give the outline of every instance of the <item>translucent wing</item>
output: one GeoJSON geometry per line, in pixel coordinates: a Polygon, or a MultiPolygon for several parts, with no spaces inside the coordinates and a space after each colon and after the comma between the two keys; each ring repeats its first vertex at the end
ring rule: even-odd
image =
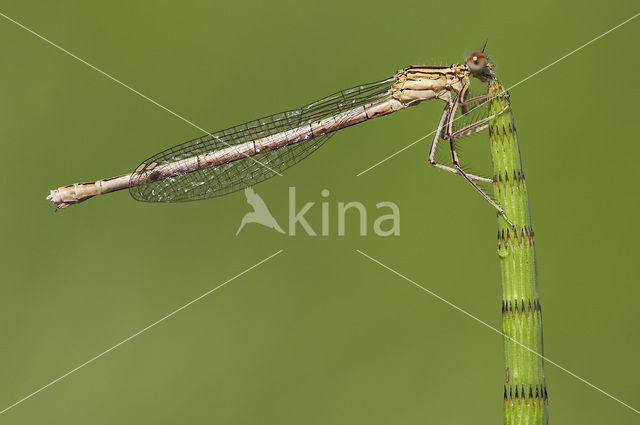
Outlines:
{"type": "MultiPolygon", "coordinates": [[[[322,135],[272,150],[245,157],[216,166],[140,185],[132,185],[129,190],[133,198],[140,201],[157,202],[171,202],[195,200],[222,196],[249,187],[270,178],[295,164],[319,148],[334,132],[330,132],[322,135]]],[[[189,141],[161,152],[145,160],[136,170],[131,179],[138,178],[150,164],[161,165],[183,160],[260,139],[275,134],[294,130],[316,121],[332,117],[342,113],[336,120],[346,120],[350,116],[345,112],[380,99],[388,92],[393,80],[389,79],[363,85],[339,92],[298,109],[284,112],[259,119],[189,141]]]]}

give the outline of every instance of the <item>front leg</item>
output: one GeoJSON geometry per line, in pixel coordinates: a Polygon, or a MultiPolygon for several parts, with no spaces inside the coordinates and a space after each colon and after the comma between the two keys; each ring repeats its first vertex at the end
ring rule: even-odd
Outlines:
{"type": "Polygon", "coordinates": [[[459,105],[464,116],[469,113],[483,105],[489,100],[496,97],[503,97],[508,100],[510,96],[508,92],[501,94],[493,95],[495,94],[488,94],[482,95],[468,99],[465,99],[467,92],[466,90],[461,92],[459,105]],[[467,106],[473,103],[478,102],[484,100],[484,101],[470,109],[467,109],[467,106]]]}
{"type": "Polygon", "coordinates": [[[447,137],[458,138],[464,137],[486,129],[490,120],[495,118],[501,115],[508,109],[510,105],[506,105],[500,112],[491,115],[487,117],[472,123],[456,131],[447,137]]]}

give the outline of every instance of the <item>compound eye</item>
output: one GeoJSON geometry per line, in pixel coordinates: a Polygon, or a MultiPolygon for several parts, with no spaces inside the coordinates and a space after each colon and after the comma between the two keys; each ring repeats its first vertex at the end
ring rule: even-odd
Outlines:
{"type": "Polygon", "coordinates": [[[484,70],[488,62],[486,56],[481,52],[472,52],[467,58],[466,63],[469,67],[473,73],[479,72],[484,70]]]}

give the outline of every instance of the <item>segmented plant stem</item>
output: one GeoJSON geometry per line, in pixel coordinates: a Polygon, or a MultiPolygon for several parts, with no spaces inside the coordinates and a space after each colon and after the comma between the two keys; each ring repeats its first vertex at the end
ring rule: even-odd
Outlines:
{"type": "MultiPolygon", "coordinates": [[[[502,305],[502,329],[504,333],[505,374],[504,395],[504,424],[509,425],[535,425],[548,423],[548,398],[544,373],[541,309],[537,286],[536,260],[533,230],[531,224],[527,188],[522,168],[519,147],[510,106],[505,112],[490,121],[489,126],[491,153],[495,177],[494,194],[499,205],[503,207],[507,216],[515,224],[513,229],[499,214],[498,219],[498,253],[502,279],[503,296],[502,305]]],[[[509,104],[508,98],[499,95],[489,102],[489,114],[497,114],[509,104]]],[[[489,83],[489,94],[505,94],[502,85],[497,79],[489,83]]]]}

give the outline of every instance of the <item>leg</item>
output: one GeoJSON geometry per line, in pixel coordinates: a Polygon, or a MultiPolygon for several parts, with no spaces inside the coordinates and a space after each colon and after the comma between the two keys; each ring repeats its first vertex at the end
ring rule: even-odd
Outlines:
{"type": "MultiPolygon", "coordinates": [[[[468,105],[468,104],[482,100],[488,100],[495,97],[504,97],[508,98],[510,97],[509,93],[505,92],[504,94],[492,95],[486,94],[488,95],[482,95],[472,98],[468,99],[464,99],[464,98],[460,101],[460,105],[468,105]]],[[[465,94],[466,96],[466,91],[465,94]]]]}
{"type": "Polygon", "coordinates": [[[461,129],[456,131],[448,137],[459,138],[470,135],[483,130],[488,127],[487,122],[494,118],[498,117],[508,109],[510,105],[507,105],[499,112],[482,119],[466,126],[461,129]]]}
{"type": "Polygon", "coordinates": [[[463,90],[465,91],[461,91],[459,104],[464,115],[472,111],[485,104],[487,100],[496,97],[504,97],[508,99],[510,96],[508,92],[498,95],[483,95],[479,96],[469,99],[465,99],[467,90],[463,90]],[[482,100],[486,100],[475,106],[469,110],[467,110],[466,106],[472,103],[478,102],[482,100]]]}
{"type": "Polygon", "coordinates": [[[467,180],[481,195],[488,202],[502,215],[505,220],[511,227],[515,227],[506,215],[502,207],[500,206],[483,191],[460,166],[458,156],[455,147],[455,139],[453,129],[453,123],[456,110],[460,99],[466,91],[466,86],[450,107],[451,112],[448,115],[448,121],[446,126],[447,132],[447,137],[449,141],[452,160],[455,170],[467,180]]]}
{"type": "Polygon", "coordinates": [[[466,173],[462,170],[458,164],[456,164],[455,167],[462,176],[482,195],[486,201],[490,203],[502,216],[507,223],[513,228],[515,228],[515,226],[507,216],[504,211],[502,207],[500,206],[487,195],[466,173]]]}
{"type": "MultiPolygon", "coordinates": [[[[445,107],[442,115],[431,146],[428,158],[428,163],[438,168],[455,174],[459,174],[459,171],[454,168],[441,164],[440,164],[435,161],[435,157],[438,140],[443,130],[444,123],[448,120],[448,114],[451,108],[451,105],[445,107]]],[[[471,174],[466,174],[467,177],[473,180],[483,181],[485,182],[492,183],[494,180],[483,177],[478,176],[471,174]]]]}
{"type": "Polygon", "coordinates": [[[450,105],[447,105],[444,109],[436,131],[433,139],[428,158],[429,164],[435,165],[435,156],[438,140],[442,132],[444,123],[447,119],[448,113],[450,109],[450,105]]]}

